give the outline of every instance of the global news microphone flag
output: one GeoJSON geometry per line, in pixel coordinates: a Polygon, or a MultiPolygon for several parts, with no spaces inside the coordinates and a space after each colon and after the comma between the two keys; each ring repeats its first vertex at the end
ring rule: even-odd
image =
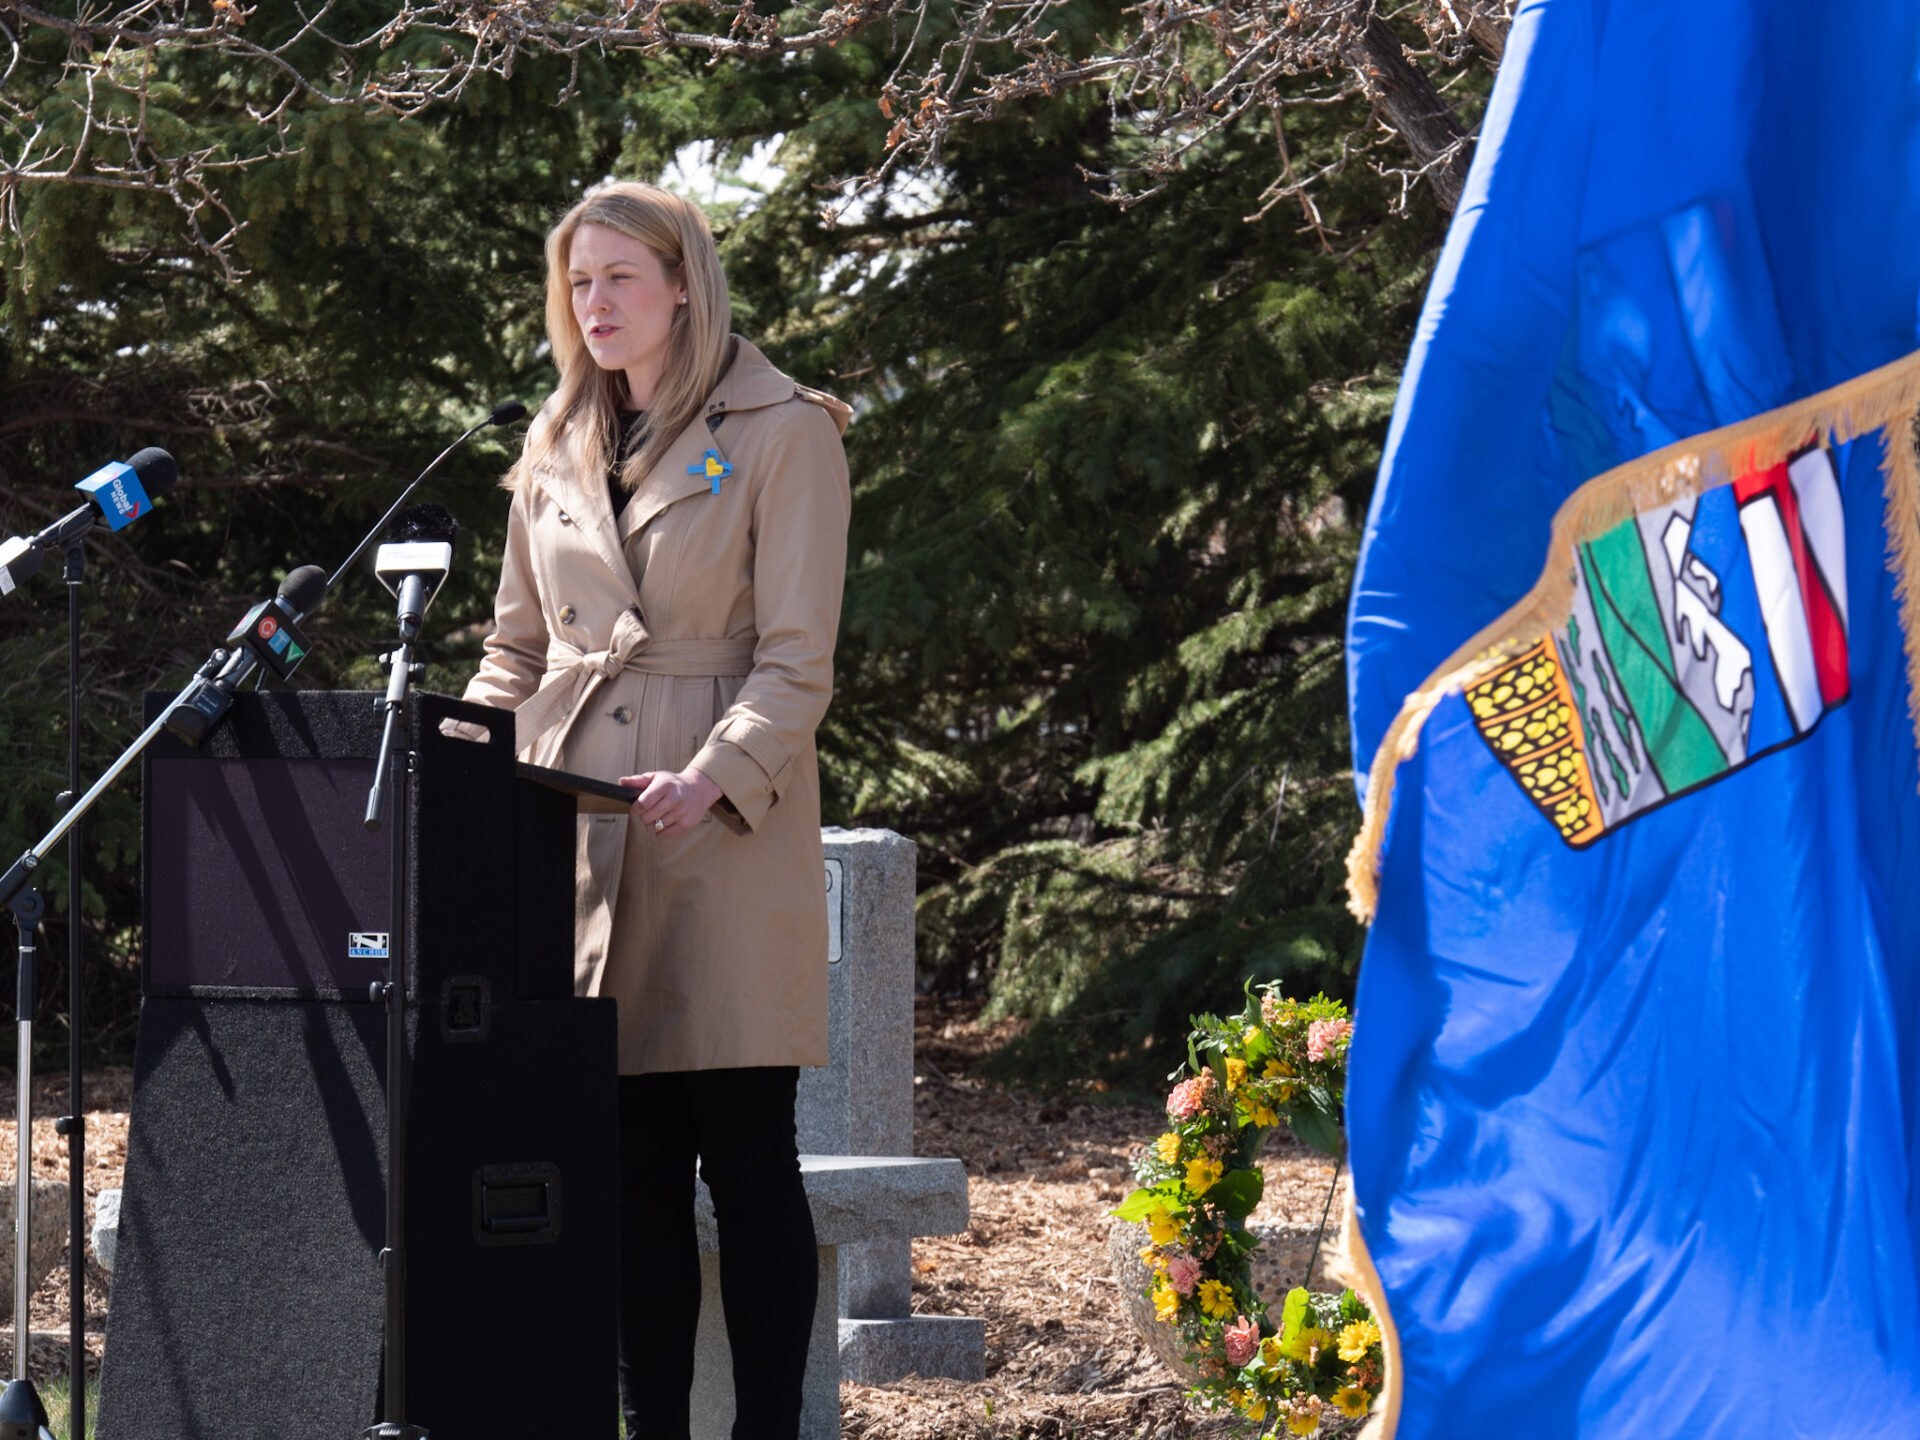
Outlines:
{"type": "Polygon", "coordinates": [[[1347,1107],[1357,1260],[1381,1303],[1393,1364],[1380,1428],[1403,1439],[1920,1435],[1920,780],[1913,701],[1920,688],[1920,482],[1913,449],[1920,366],[1920,5],[1551,0],[1518,8],[1463,202],[1437,268],[1388,442],[1352,601],[1349,660],[1357,768],[1369,773],[1351,888],[1372,928],[1359,981],[1347,1107]]]}

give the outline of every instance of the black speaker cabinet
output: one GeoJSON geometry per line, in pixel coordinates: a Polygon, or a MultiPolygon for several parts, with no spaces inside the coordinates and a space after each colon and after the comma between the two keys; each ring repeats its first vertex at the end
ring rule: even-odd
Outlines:
{"type": "MultiPolygon", "coordinates": [[[[144,754],[143,994],[230,998],[364,999],[371,981],[386,979],[394,848],[404,854],[410,997],[434,1004],[450,978],[484,982],[496,1002],[572,995],[575,801],[567,793],[516,778],[511,714],[421,693],[411,703],[418,771],[389,795],[388,810],[402,821],[369,835],[363,818],[382,732],[376,695],[357,692],[270,692],[240,695],[229,717],[196,752],[163,733],[144,754]],[[486,732],[484,743],[441,732],[440,720],[462,719],[486,732]]],[[[149,719],[165,700],[152,696],[149,719]]]]}
{"type": "Polygon", "coordinates": [[[200,753],[160,740],[146,756],[144,997],[99,1426],[112,1440],[352,1440],[379,1416],[384,1296],[381,1273],[386,1175],[384,1012],[366,990],[385,975],[391,929],[405,926],[411,1075],[407,1122],[408,1418],[442,1440],[478,1437],[609,1440],[616,1434],[617,1093],[613,1003],[572,997],[574,801],[514,773],[511,717],[426,694],[411,702],[418,768],[389,804],[402,821],[370,836],[361,823],[380,733],[373,695],[271,692],[245,696],[200,753]],[[440,734],[449,716],[482,726],[482,743],[440,734]],[[392,906],[394,844],[404,859],[401,904],[392,906]]]}

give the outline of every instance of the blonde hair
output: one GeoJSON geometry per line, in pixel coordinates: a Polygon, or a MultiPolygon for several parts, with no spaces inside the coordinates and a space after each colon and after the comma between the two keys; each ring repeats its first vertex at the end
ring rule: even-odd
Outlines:
{"type": "Polygon", "coordinates": [[[562,218],[547,237],[546,325],[551,350],[560,374],[559,386],[529,432],[524,455],[507,482],[511,487],[558,446],[585,477],[606,474],[618,452],[617,413],[626,390],[623,373],[601,369],[589,353],[573,312],[568,270],[573,238],[581,224],[598,224],[641,242],[658,257],[669,274],[684,286],[687,303],[675,307],[666,366],[648,405],[634,452],[622,465],[622,484],[631,492],[670,443],[697,417],[730,361],[730,297],[710,227],[698,205],[653,185],[617,181],[592,192],[562,218]]]}

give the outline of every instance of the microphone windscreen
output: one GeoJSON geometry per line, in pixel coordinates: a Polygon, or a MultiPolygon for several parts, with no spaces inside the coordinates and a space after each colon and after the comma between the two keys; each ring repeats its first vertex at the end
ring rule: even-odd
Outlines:
{"type": "Polygon", "coordinates": [[[325,596],[328,576],[324,568],[307,564],[288,573],[278,590],[278,598],[286,602],[297,615],[305,616],[315,608],[325,596]]]}
{"type": "Polygon", "coordinates": [[[388,543],[429,542],[451,542],[460,527],[457,520],[445,507],[435,504],[420,504],[406,507],[397,512],[389,524],[385,538],[388,543]]]}
{"type": "Polygon", "coordinates": [[[177,481],[178,473],[175,460],[166,450],[156,447],[148,447],[133,455],[127,463],[134,472],[149,499],[157,499],[169,491],[177,481]]]}
{"type": "Polygon", "coordinates": [[[525,405],[517,401],[507,401],[494,406],[488,417],[488,424],[496,426],[512,424],[524,418],[528,413],[525,405]]]}

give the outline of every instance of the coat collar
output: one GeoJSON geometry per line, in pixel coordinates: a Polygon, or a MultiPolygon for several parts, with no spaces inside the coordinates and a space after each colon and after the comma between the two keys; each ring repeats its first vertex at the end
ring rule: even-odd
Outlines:
{"type": "Polygon", "coordinates": [[[619,518],[618,535],[621,544],[642,530],[671,504],[711,491],[711,482],[705,474],[705,455],[710,448],[724,461],[728,459],[726,415],[778,405],[796,397],[797,383],[776,368],[755,345],[736,335],[730,338],[732,357],[702,412],[679,433],[647,474],[619,518]]]}
{"type": "Polygon", "coordinates": [[[727,460],[727,426],[715,427],[721,416],[776,406],[801,395],[828,408],[842,432],[850,411],[840,402],[813,390],[805,391],[772,364],[756,346],[738,335],[730,337],[731,359],[702,411],[678,434],[646,476],[616,522],[604,479],[574,475],[569,467],[542,465],[535,477],[572,518],[600,556],[630,590],[636,587],[623,545],[673,503],[712,490],[702,463],[709,448],[727,460]]]}

